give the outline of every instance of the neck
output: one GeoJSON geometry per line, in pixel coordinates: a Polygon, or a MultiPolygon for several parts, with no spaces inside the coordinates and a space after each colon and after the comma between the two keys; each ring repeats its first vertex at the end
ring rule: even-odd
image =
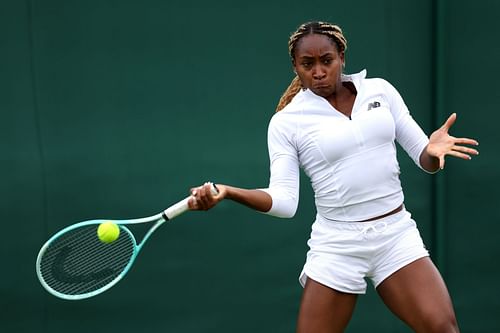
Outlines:
{"type": "Polygon", "coordinates": [[[328,101],[334,108],[348,117],[350,117],[356,96],[357,92],[353,83],[351,82],[342,82],[342,84],[338,85],[339,88],[331,95],[327,99],[328,101]]]}

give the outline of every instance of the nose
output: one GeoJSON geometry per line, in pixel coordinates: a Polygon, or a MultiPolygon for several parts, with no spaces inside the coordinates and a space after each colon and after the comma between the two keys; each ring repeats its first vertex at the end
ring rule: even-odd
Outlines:
{"type": "Polygon", "coordinates": [[[313,72],[312,74],[314,79],[317,80],[322,80],[326,75],[326,71],[321,67],[323,66],[316,66],[313,68],[313,72]]]}

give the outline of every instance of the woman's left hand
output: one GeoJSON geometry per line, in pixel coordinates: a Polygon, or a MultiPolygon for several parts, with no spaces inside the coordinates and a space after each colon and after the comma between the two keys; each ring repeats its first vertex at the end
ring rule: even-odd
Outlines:
{"type": "Polygon", "coordinates": [[[456,138],[448,134],[449,130],[456,120],[456,113],[453,113],[440,128],[432,133],[426,150],[429,155],[439,159],[439,168],[443,170],[445,163],[445,156],[447,155],[469,160],[471,159],[471,155],[477,155],[480,153],[475,149],[463,145],[473,145],[477,147],[478,143],[476,140],[468,138],[456,138]]]}

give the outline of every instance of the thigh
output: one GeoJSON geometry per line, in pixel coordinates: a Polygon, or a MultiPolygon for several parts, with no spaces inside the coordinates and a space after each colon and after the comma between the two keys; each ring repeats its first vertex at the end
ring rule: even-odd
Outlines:
{"type": "Polygon", "coordinates": [[[390,309],[394,313],[417,332],[458,332],[458,329],[452,303],[448,291],[440,274],[428,256],[417,260],[394,273],[381,283],[376,289],[384,302],[390,309]]]}
{"type": "Polygon", "coordinates": [[[308,278],[305,285],[300,306],[297,327],[297,333],[330,333],[343,332],[347,325],[352,315],[356,303],[357,295],[337,291],[308,278]]]}

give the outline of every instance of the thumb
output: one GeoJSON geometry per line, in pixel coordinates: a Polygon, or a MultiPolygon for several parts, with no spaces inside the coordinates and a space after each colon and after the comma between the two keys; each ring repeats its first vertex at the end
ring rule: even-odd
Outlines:
{"type": "Polygon", "coordinates": [[[448,131],[455,122],[457,117],[456,113],[454,113],[450,115],[441,128],[447,131],[448,131]]]}

